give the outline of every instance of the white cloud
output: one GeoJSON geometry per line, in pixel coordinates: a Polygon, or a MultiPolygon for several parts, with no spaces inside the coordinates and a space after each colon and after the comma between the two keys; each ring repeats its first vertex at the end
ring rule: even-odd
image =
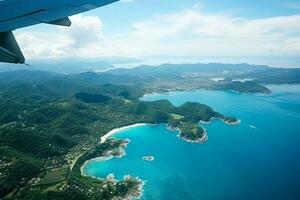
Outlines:
{"type": "Polygon", "coordinates": [[[18,31],[16,36],[22,48],[25,55],[30,58],[45,58],[68,57],[95,57],[99,56],[98,53],[102,53],[105,49],[104,37],[102,33],[103,26],[101,21],[98,17],[94,16],[87,16],[77,15],[72,17],[71,16],[72,26],[70,27],[53,27],[54,30],[48,32],[42,31],[18,31]]]}
{"type": "Polygon", "coordinates": [[[251,20],[235,17],[223,14],[205,14],[192,10],[185,10],[181,12],[162,15],[156,15],[146,21],[136,22],[126,30],[113,35],[104,35],[102,31],[104,27],[100,19],[95,16],[85,16],[79,15],[72,17],[73,24],[72,28],[55,28],[55,32],[41,32],[37,31],[29,32],[18,32],[17,38],[18,38],[26,56],[30,58],[53,57],[72,57],[76,56],[85,57],[116,56],[133,56],[131,57],[158,55],[166,55],[179,56],[183,55],[196,56],[239,56],[248,55],[255,56],[300,55],[300,15],[275,17],[251,20]]]}
{"type": "Polygon", "coordinates": [[[150,40],[152,44],[163,44],[167,48],[166,52],[172,51],[177,54],[184,53],[192,55],[210,54],[211,55],[217,54],[222,55],[233,54],[267,54],[271,51],[283,52],[300,51],[300,46],[297,45],[292,48],[287,44],[294,40],[300,39],[300,15],[252,20],[241,19],[223,15],[207,15],[190,10],[182,12],[174,14],[157,16],[150,21],[138,23],[134,25],[136,36],[144,39],[150,40]]]}

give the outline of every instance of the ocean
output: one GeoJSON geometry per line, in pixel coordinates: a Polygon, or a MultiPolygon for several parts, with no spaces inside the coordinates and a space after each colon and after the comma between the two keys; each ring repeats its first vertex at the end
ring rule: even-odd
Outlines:
{"type": "Polygon", "coordinates": [[[150,101],[162,99],[167,99],[175,105],[180,105],[188,101],[204,103],[223,114],[234,116],[241,120],[241,124],[233,126],[225,124],[219,120],[215,120],[204,126],[208,133],[208,140],[202,144],[192,144],[179,139],[176,132],[169,131],[163,124],[154,126],[150,125],[136,127],[121,131],[114,137],[123,138],[129,138],[131,142],[125,150],[126,156],[105,161],[94,160],[87,163],[83,169],[86,174],[98,177],[104,177],[111,173],[115,174],[116,178],[121,179],[125,174],[140,177],[145,182],[142,200],[215,200],[219,199],[232,200],[265,200],[269,199],[276,200],[300,200],[300,85],[268,85],[273,94],[242,94],[224,91],[199,90],[147,95],[141,99],[145,101],[150,101]],[[153,155],[156,159],[150,162],[142,159],[146,155],[153,155]]]}

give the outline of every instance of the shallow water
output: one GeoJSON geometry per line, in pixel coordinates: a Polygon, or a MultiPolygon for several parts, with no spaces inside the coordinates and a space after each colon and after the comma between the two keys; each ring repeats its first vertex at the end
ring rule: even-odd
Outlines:
{"type": "Polygon", "coordinates": [[[129,138],[131,141],[126,149],[126,156],[105,161],[90,161],[84,168],[84,172],[92,176],[103,177],[111,173],[115,174],[118,179],[128,174],[139,177],[145,181],[143,200],[163,200],[226,199],[263,199],[300,199],[300,193],[299,189],[300,179],[300,85],[291,86],[287,85],[277,86],[269,86],[274,92],[270,95],[239,94],[231,92],[202,90],[182,92],[173,92],[166,94],[147,95],[142,100],[149,101],[161,99],[167,99],[177,106],[188,101],[195,101],[207,104],[223,114],[235,116],[243,121],[240,125],[233,126],[227,125],[217,119],[208,125],[204,125],[208,133],[208,141],[203,144],[189,144],[176,137],[177,133],[168,131],[164,125],[135,127],[118,133],[115,137],[122,138],[129,138]],[[151,162],[141,159],[146,155],[153,155],[156,159],[151,162]]]}

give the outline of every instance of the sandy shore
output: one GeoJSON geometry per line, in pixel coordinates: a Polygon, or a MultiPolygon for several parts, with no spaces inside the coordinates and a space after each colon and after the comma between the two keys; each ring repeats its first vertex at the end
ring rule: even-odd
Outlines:
{"type": "Polygon", "coordinates": [[[99,143],[104,143],[108,138],[117,133],[121,131],[126,130],[130,128],[142,126],[148,125],[145,123],[138,123],[140,124],[136,124],[123,127],[114,129],[108,132],[108,133],[101,137],[101,142],[99,143]]]}

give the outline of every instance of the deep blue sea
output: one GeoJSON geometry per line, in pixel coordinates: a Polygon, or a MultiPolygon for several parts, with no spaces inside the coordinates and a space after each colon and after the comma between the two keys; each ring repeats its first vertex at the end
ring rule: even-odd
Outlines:
{"type": "Polygon", "coordinates": [[[193,144],[185,142],[176,137],[177,133],[168,131],[164,125],[136,127],[121,132],[115,136],[121,138],[129,138],[131,141],[126,149],[126,156],[105,161],[91,161],[85,166],[84,172],[92,176],[103,177],[111,173],[115,174],[118,179],[128,174],[139,177],[145,181],[143,200],[216,200],[220,199],[229,200],[300,200],[300,85],[282,85],[280,86],[267,86],[273,90],[272,94],[263,95],[253,94],[240,94],[232,92],[202,90],[149,95],[145,96],[142,100],[149,101],[161,99],[167,99],[177,106],[188,101],[205,103],[223,114],[235,116],[243,121],[240,125],[233,126],[227,125],[217,119],[205,127],[208,133],[208,141],[203,144],[193,144]],[[152,155],[156,158],[152,163],[141,159],[146,155],[152,155]]]}

